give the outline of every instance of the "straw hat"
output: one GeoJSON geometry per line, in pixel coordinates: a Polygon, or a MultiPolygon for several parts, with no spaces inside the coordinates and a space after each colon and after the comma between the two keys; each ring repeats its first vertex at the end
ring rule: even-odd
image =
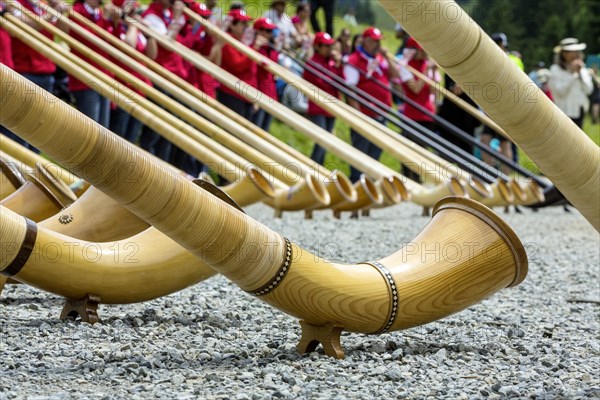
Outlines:
{"type": "Polygon", "coordinates": [[[574,38],[566,38],[561,40],[558,45],[554,49],[554,53],[559,53],[562,51],[584,51],[588,46],[584,43],[580,43],[578,39],[574,38]]]}

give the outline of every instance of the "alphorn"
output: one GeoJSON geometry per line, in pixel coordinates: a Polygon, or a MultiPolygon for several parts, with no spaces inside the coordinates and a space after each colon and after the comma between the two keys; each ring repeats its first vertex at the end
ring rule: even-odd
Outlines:
{"type": "MultiPolygon", "coordinates": [[[[437,203],[431,223],[409,245],[392,255],[378,261],[356,265],[345,265],[328,262],[303,249],[182,177],[154,162],[133,146],[60,101],[40,102],[41,89],[4,66],[0,66],[0,81],[8,83],[0,86],[0,123],[78,173],[91,163],[122,168],[132,161],[141,167],[133,183],[126,185],[106,172],[94,176],[91,183],[184,247],[243,289],[281,310],[302,320],[303,336],[297,350],[312,351],[321,340],[327,354],[343,358],[339,335],[343,329],[354,332],[378,333],[403,329],[434,321],[473,305],[503,288],[517,285],[526,277],[527,257],[522,245],[512,230],[491,210],[469,199],[450,198],[437,203]],[[429,242],[445,250],[433,257],[418,250],[429,242]],[[76,154],[68,150],[68,143],[78,142],[80,151],[76,154]],[[42,130],[37,121],[41,118],[50,122],[42,130]]],[[[6,250],[0,256],[0,272],[17,275],[30,256],[38,235],[45,241],[45,232],[27,219],[8,212],[0,212],[0,230],[6,250]]]]}
{"type": "MultiPolygon", "coordinates": [[[[153,82],[208,119],[251,146],[251,148],[241,146],[239,142],[227,137],[228,135],[205,122],[195,126],[199,128],[205,133],[226,146],[233,149],[239,154],[261,166],[261,159],[263,164],[268,164],[269,169],[278,166],[270,161],[265,161],[263,154],[285,168],[284,176],[278,175],[280,179],[286,180],[290,176],[297,170],[300,176],[304,177],[308,174],[313,174],[324,183],[331,198],[332,204],[337,204],[343,201],[353,201],[355,195],[352,187],[346,177],[338,171],[327,171],[311,160],[311,164],[297,163],[278,148],[256,136],[248,129],[239,124],[239,119],[231,120],[204,103],[207,95],[198,96],[197,89],[185,82],[183,83],[188,86],[187,91],[171,84],[164,78],[140,63],[129,57],[129,52],[115,42],[115,38],[96,26],[93,31],[119,49],[114,48],[76,25],[70,25],[88,40],[97,46],[102,48],[109,54],[125,63],[129,67],[150,78],[153,82]]],[[[109,69],[121,74],[121,78],[129,82],[135,81],[140,89],[145,91],[146,85],[142,82],[137,82],[136,78],[118,71],[114,66],[108,65],[109,69]]],[[[198,122],[198,114],[187,112],[178,107],[171,110],[186,119],[198,122]]],[[[73,16],[87,27],[95,26],[74,11],[73,16]]],[[[239,117],[236,113],[223,106],[218,111],[228,110],[230,118],[232,113],[239,117]]],[[[153,93],[150,87],[146,93],[161,97],[160,93],[153,93]]],[[[173,102],[168,98],[163,97],[161,101],[173,102]]],[[[138,57],[146,57],[138,52],[138,57]]],[[[103,59],[98,61],[104,63],[103,59]]]]}
{"type": "Polygon", "coordinates": [[[600,230],[600,148],[540,91],[530,92],[531,81],[502,51],[468,15],[453,0],[439,0],[417,3],[406,0],[379,0],[383,6],[424,48],[455,81],[464,87],[468,83],[474,88],[469,94],[499,126],[505,130],[515,142],[584,216],[596,230],[600,230]],[[493,100],[486,96],[485,88],[499,89],[493,100]],[[440,14],[451,9],[454,17],[451,22],[440,14]]]}
{"type": "MultiPolygon", "coordinates": [[[[432,206],[445,195],[452,194],[451,182],[434,188],[427,188],[407,178],[374,160],[328,132],[295,113],[279,103],[267,100],[257,89],[250,87],[245,87],[241,94],[292,128],[304,134],[323,147],[359,170],[376,179],[386,179],[386,189],[397,196],[395,180],[404,185],[411,194],[410,201],[425,206],[432,206]]],[[[160,45],[172,51],[177,51],[187,60],[198,68],[211,74],[223,84],[234,90],[239,89],[235,83],[237,78],[206,60],[202,57],[191,52],[180,44],[168,40],[145,26],[129,19],[129,23],[134,23],[144,34],[155,38],[160,45]]]]}
{"type": "MultiPolygon", "coordinates": [[[[69,9],[69,15],[115,48],[121,51],[119,59],[129,67],[148,77],[158,86],[167,91],[214,123],[224,128],[255,148],[266,154],[285,167],[298,168],[326,177],[325,183],[331,198],[331,206],[333,207],[343,202],[353,202],[356,198],[356,194],[346,176],[337,171],[330,171],[312,160],[307,156],[282,142],[238,114],[202,92],[144,55],[136,51],[104,30],[93,24],[75,11],[69,9]]],[[[116,55],[113,48],[91,36],[88,39],[111,54],[116,55]]],[[[394,195],[386,192],[388,196],[394,195]]],[[[86,31],[80,32],[85,35],[86,31]]]]}
{"type": "Polygon", "coordinates": [[[60,166],[50,161],[28,149],[4,135],[0,133],[0,150],[31,167],[29,168],[34,168],[38,163],[45,167],[54,177],[60,179],[68,185],[72,185],[79,182],[79,178],[70,172],[64,169],[60,166]]]}
{"type": "MultiPolygon", "coordinates": [[[[46,56],[52,59],[59,65],[84,81],[93,82],[95,88],[103,95],[108,97],[139,120],[157,131],[180,148],[184,148],[197,158],[214,168],[220,175],[230,181],[237,181],[245,188],[255,181],[248,171],[252,166],[245,162],[245,171],[224,159],[219,155],[200,145],[195,141],[181,133],[177,128],[184,123],[180,122],[176,125],[169,124],[156,116],[165,114],[163,110],[146,102],[148,109],[137,106],[135,102],[129,101],[129,97],[125,97],[104,82],[97,79],[86,68],[93,69],[86,63],[77,63],[72,55],[67,58],[61,56],[62,48],[55,49],[56,44],[39,34],[11,15],[5,15],[11,22],[5,22],[4,18],[0,18],[3,26],[22,41],[46,56]],[[35,41],[29,35],[36,37],[35,41]]],[[[260,190],[265,186],[261,184],[255,189],[247,190],[248,198],[239,201],[242,206],[256,202],[257,195],[264,199],[269,194],[260,190]]],[[[84,177],[97,172],[93,169],[85,171],[84,177]]],[[[128,166],[128,171],[137,168],[134,164],[128,166]]],[[[127,95],[136,97],[135,93],[128,92],[127,95]]],[[[222,153],[227,153],[224,148],[222,153]]],[[[141,100],[138,96],[136,100],[141,100]]]]}
{"type": "MultiPolygon", "coordinates": [[[[122,69],[98,56],[86,47],[74,41],[59,30],[51,26],[44,26],[61,37],[78,50],[86,52],[94,61],[110,68],[128,81],[136,83],[138,87],[151,97],[157,99],[171,110],[183,115],[206,132],[210,133],[221,141],[227,143],[228,147],[236,150],[237,154],[209,139],[196,130],[134,93],[129,93],[116,89],[120,94],[135,104],[143,104],[144,108],[151,110],[153,114],[161,117],[162,121],[176,127],[191,138],[206,147],[206,151],[212,151],[240,168],[248,164],[245,158],[249,158],[264,170],[278,178],[272,181],[280,191],[273,200],[265,199],[266,203],[278,210],[285,210],[289,211],[300,210],[317,205],[328,205],[330,200],[328,192],[323,188],[323,184],[313,176],[307,176],[303,180],[293,176],[293,171],[286,171],[281,166],[210,123],[202,119],[198,115],[183,107],[166,96],[152,88],[122,69]]],[[[118,87],[111,78],[103,74],[75,57],[70,57],[72,63],[84,69],[114,88],[118,87]]],[[[32,35],[38,34],[23,23],[21,29],[32,35]]],[[[111,95],[118,98],[115,102],[121,105],[125,102],[123,98],[111,95]]],[[[110,98],[112,97],[100,87],[98,89],[110,98]]],[[[60,47],[54,45],[57,51],[63,51],[60,47]]],[[[45,41],[39,34],[37,39],[45,41]]],[[[52,46],[52,42],[46,41],[48,46],[52,46]]],[[[81,74],[79,69],[74,75],[81,74]]],[[[60,63],[60,56],[55,59],[60,63]]]]}
{"type": "Polygon", "coordinates": [[[4,158],[0,158],[0,184],[0,200],[1,200],[10,195],[16,191],[22,186],[26,183],[26,179],[23,175],[17,168],[15,164],[10,162],[4,158]]]}

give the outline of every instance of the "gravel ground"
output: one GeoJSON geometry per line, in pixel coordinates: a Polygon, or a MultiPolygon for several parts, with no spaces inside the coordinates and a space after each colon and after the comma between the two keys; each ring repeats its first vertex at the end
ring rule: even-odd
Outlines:
{"type": "MultiPolygon", "coordinates": [[[[423,327],[377,336],[344,334],[342,341],[348,358],[339,362],[318,352],[299,356],[294,350],[300,334],[297,321],[247,295],[219,276],[176,294],[147,303],[121,306],[102,306],[100,311],[105,323],[93,325],[58,321],[62,299],[22,285],[10,285],[0,297],[0,398],[221,398],[244,399],[293,398],[438,398],[461,399],[494,398],[600,398],[599,303],[573,300],[600,300],[600,237],[577,212],[568,214],[557,208],[505,217],[527,247],[530,259],[529,275],[521,286],[506,290],[461,313],[423,327]]],[[[304,221],[301,214],[286,214],[282,220],[273,220],[271,210],[261,205],[249,208],[248,213],[295,241],[329,259],[356,262],[389,254],[414,237],[427,222],[415,205],[403,204],[393,208],[375,211],[369,219],[333,221],[328,212],[318,213],[313,221],[304,221]]]]}

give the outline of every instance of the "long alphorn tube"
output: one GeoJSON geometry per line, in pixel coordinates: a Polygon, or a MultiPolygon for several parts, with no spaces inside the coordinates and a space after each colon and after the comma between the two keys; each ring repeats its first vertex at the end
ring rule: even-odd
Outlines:
{"type": "Polygon", "coordinates": [[[11,139],[0,133],[0,149],[14,158],[19,160],[32,168],[39,163],[50,171],[54,177],[60,179],[68,185],[76,184],[80,179],[70,172],[57,165],[28,149],[15,142],[11,139]]]}
{"type": "MultiPolygon", "coordinates": [[[[12,35],[53,60],[63,68],[84,81],[94,82],[94,87],[103,95],[111,99],[121,107],[132,114],[139,120],[158,132],[179,147],[184,148],[197,158],[209,165],[223,177],[231,181],[237,181],[244,182],[243,186],[247,187],[246,182],[252,182],[247,169],[251,167],[247,162],[239,167],[245,167],[245,171],[224,159],[219,155],[201,146],[195,141],[185,135],[181,135],[176,125],[169,124],[157,116],[165,114],[163,110],[145,101],[143,103],[148,106],[148,109],[137,106],[137,103],[131,101],[110,88],[106,83],[95,78],[96,77],[87,71],[94,68],[71,55],[66,59],[53,49],[55,44],[36,32],[27,32],[27,26],[11,15],[5,15],[12,22],[5,22],[0,19],[4,26],[12,35]],[[29,34],[36,36],[36,40],[32,40],[29,34]],[[26,29],[21,31],[20,27],[26,29]]],[[[249,201],[256,202],[256,195],[268,197],[266,193],[255,190],[249,193],[249,201]]],[[[128,171],[137,166],[128,165],[128,171]]],[[[91,172],[86,170],[85,178],[91,172]]],[[[135,96],[134,92],[127,95],[135,96]]],[[[224,148],[223,153],[229,154],[224,148]]],[[[93,169],[91,173],[97,173],[93,169]]],[[[138,96],[137,100],[142,101],[138,96]]],[[[178,125],[183,125],[180,121],[178,125]]]]}
{"type": "MultiPolygon", "coordinates": [[[[129,67],[150,78],[155,84],[168,91],[180,100],[209,119],[216,124],[225,128],[242,140],[268,155],[281,164],[287,167],[290,163],[302,169],[302,165],[321,176],[326,177],[339,187],[336,194],[328,188],[332,201],[332,206],[342,201],[352,201],[356,196],[352,191],[346,177],[341,175],[338,171],[330,171],[312,160],[307,156],[282,142],[232,110],[202,92],[141,53],[133,49],[115,37],[83,17],[75,11],[69,9],[69,15],[98,36],[122,52],[119,59],[129,67]],[[179,88],[195,99],[190,101],[188,96],[185,96],[175,88],[179,88]],[[273,147],[281,151],[279,152],[274,151],[273,147]],[[123,57],[124,53],[131,58],[123,57]],[[132,62],[135,58],[139,62],[132,62]],[[262,138],[262,142],[257,140],[262,138]]],[[[103,43],[86,36],[94,44],[112,54],[111,47],[103,46],[103,43]]],[[[72,27],[77,30],[77,25],[72,27]]],[[[58,18],[61,14],[55,14],[58,18]]],[[[85,30],[81,34],[85,35],[85,30]]]]}
{"type": "MultiPolygon", "coordinates": [[[[261,167],[270,171],[279,179],[288,184],[295,184],[309,174],[313,174],[325,184],[333,205],[343,201],[352,201],[356,196],[346,177],[336,171],[332,173],[314,165],[295,164],[287,155],[274,146],[255,136],[248,130],[217,112],[212,108],[204,103],[206,96],[198,96],[195,88],[185,82],[189,87],[187,92],[172,84],[160,75],[128,56],[132,53],[123,48],[123,44],[109,34],[88,21],[75,12],[72,12],[73,17],[86,26],[91,28],[103,38],[118,48],[114,48],[79,26],[71,23],[69,26],[93,44],[103,49],[114,58],[118,59],[129,67],[148,77],[156,84],[190,107],[252,146],[251,148],[242,145],[228,134],[215,126],[200,118],[171,99],[150,87],[127,72],[102,58],[92,54],[96,61],[116,73],[122,79],[128,82],[133,82],[150,97],[156,99],[166,105],[168,109],[184,118],[205,133],[261,167]],[[293,176],[297,169],[300,177],[293,176]],[[286,170],[282,171],[282,165],[286,170]],[[264,156],[270,157],[271,161],[264,156]]],[[[291,209],[288,205],[282,204],[283,209],[291,209]]],[[[146,57],[136,52],[138,56],[144,57],[142,61],[147,61],[146,57]]],[[[65,36],[59,30],[58,35],[65,36]]],[[[52,25],[48,29],[53,30],[52,25]]]]}
{"type": "MultiPolygon", "coordinates": [[[[396,253],[379,261],[357,265],[344,265],[327,262],[304,250],[168,169],[156,164],[133,146],[59,101],[39,102],[40,89],[4,66],[0,66],[0,81],[8,83],[0,86],[0,123],[18,134],[76,172],[84,170],[90,163],[106,167],[90,182],[196,255],[243,289],[276,307],[304,321],[306,336],[310,335],[311,328],[331,324],[350,331],[373,333],[402,329],[430,322],[454,313],[478,302],[499,290],[520,283],[527,274],[527,258],[523,247],[514,233],[500,218],[488,209],[468,199],[446,199],[436,207],[432,221],[413,242],[414,247],[407,246],[396,253]],[[136,162],[141,171],[133,182],[127,185],[108,172],[108,165],[115,165],[118,171],[130,162],[136,162]],[[436,257],[423,258],[425,254],[419,248],[433,242],[443,250],[436,257]],[[69,151],[68,143],[79,143],[78,153],[69,151]],[[40,119],[50,122],[42,128],[36,122],[40,119]]],[[[38,233],[35,223],[7,212],[0,212],[0,227],[6,251],[0,253],[0,270],[5,274],[17,274],[30,257],[38,233]]],[[[40,239],[46,240],[45,231],[39,230],[40,239]]],[[[306,337],[310,343],[316,338],[306,337]]]]}
{"type": "Polygon", "coordinates": [[[540,91],[530,91],[532,81],[511,62],[501,50],[465,12],[452,0],[439,0],[417,3],[406,0],[379,0],[386,10],[409,32],[456,82],[464,87],[469,82],[474,88],[469,94],[486,112],[521,147],[543,172],[596,229],[600,231],[600,149],[585,134],[540,91]],[[492,99],[485,93],[486,89],[496,89],[497,96],[492,99]],[[446,10],[452,10],[453,20],[440,16],[446,10]]]}
{"type": "Polygon", "coordinates": [[[220,39],[242,52],[266,69],[275,74],[287,82],[296,84],[297,88],[306,96],[326,110],[347,123],[362,135],[403,163],[407,165],[410,169],[426,178],[432,178],[434,183],[439,183],[444,181],[437,168],[432,168],[427,175],[422,174],[421,169],[415,166],[422,162],[426,162],[417,151],[418,146],[409,141],[403,142],[403,146],[399,150],[398,146],[393,145],[379,133],[388,129],[379,123],[379,127],[369,123],[360,117],[360,113],[348,106],[339,102],[329,102],[322,100],[328,98],[325,93],[309,84],[301,78],[275,63],[249,47],[238,41],[189,9],[183,11],[191,18],[207,27],[212,34],[218,35],[220,39]]]}
{"type": "Polygon", "coordinates": [[[0,157],[0,200],[1,200],[10,195],[16,191],[27,182],[26,178],[23,175],[16,167],[15,165],[10,163],[9,160],[4,159],[0,157]]]}
{"type": "MultiPolygon", "coordinates": [[[[309,137],[327,150],[333,153],[359,170],[376,179],[386,179],[386,188],[397,196],[397,191],[394,186],[394,180],[401,180],[411,194],[411,201],[424,206],[432,206],[443,197],[452,193],[452,177],[448,183],[431,189],[423,187],[417,183],[406,178],[394,171],[369,157],[333,135],[303,118],[299,118],[297,114],[288,109],[280,103],[267,100],[259,91],[251,87],[247,87],[241,94],[254,101],[266,111],[276,116],[286,124],[309,137]]],[[[160,35],[141,24],[134,21],[129,22],[135,24],[147,35],[155,38],[160,45],[172,51],[176,51],[195,66],[214,75],[221,83],[235,90],[237,78],[201,57],[193,53],[178,43],[169,41],[160,35]]]]}
{"type": "Polygon", "coordinates": [[[36,222],[43,220],[55,214],[68,204],[62,204],[52,191],[32,175],[27,176],[28,181],[17,190],[0,201],[0,205],[16,212],[36,222]]]}

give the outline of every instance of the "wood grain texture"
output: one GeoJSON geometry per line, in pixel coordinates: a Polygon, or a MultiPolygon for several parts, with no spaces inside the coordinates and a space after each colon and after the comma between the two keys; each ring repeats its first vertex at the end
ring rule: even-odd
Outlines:
{"type": "Polygon", "coordinates": [[[0,201],[0,205],[32,220],[36,222],[43,220],[57,213],[66,205],[62,205],[52,192],[34,177],[29,177],[30,180],[10,195],[0,201]]]}
{"type": "Polygon", "coordinates": [[[600,148],[545,96],[525,74],[519,70],[494,42],[483,31],[453,0],[437,0],[426,2],[416,2],[405,0],[380,0],[380,4],[405,28],[455,81],[463,87],[471,87],[469,94],[499,126],[503,128],[541,170],[596,229],[600,229],[600,148]],[[444,12],[453,18],[445,17],[444,12]]]}
{"type": "MultiPolygon", "coordinates": [[[[0,80],[9,84],[0,86],[0,123],[39,147],[60,162],[72,166],[78,174],[89,165],[101,167],[91,182],[145,221],[151,224],[247,291],[253,291],[273,283],[285,266],[286,275],[273,290],[260,298],[278,308],[315,326],[333,325],[357,332],[378,332],[387,325],[397,329],[431,321],[460,310],[483,299],[503,287],[518,284],[526,276],[527,262],[523,247],[510,228],[490,210],[476,202],[462,198],[445,199],[436,209],[433,220],[414,241],[450,249],[442,253],[444,260],[422,260],[423,253],[405,248],[380,261],[393,275],[400,291],[395,296],[402,311],[394,321],[390,321],[393,298],[389,283],[378,269],[370,265],[343,265],[327,262],[293,244],[291,254],[286,253],[286,241],[273,231],[202,190],[173,171],[155,162],[133,146],[98,125],[63,103],[33,101],[42,93],[35,86],[4,66],[0,66],[0,80]],[[113,167],[118,171],[132,161],[141,169],[133,183],[125,184],[114,176],[113,167]],[[53,122],[43,130],[36,122],[38,117],[53,122]],[[473,252],[453,250],[467,248],[472,241],[478,243],[473,252]],[[74,141],[78,144],[79,152],[71,152],[68,145],[74,141]],[[8,86],[19,87],[14,91],[7,90],[8,86]]],[[[0,229],[12,221],[17,227],[7,226],[9,237],[17,244],[19,237],[15,234],[22,219],[0,219],[0,229]]],[[[44,238],[48,231],[40,227],[40,235],[44,238]]]]}

